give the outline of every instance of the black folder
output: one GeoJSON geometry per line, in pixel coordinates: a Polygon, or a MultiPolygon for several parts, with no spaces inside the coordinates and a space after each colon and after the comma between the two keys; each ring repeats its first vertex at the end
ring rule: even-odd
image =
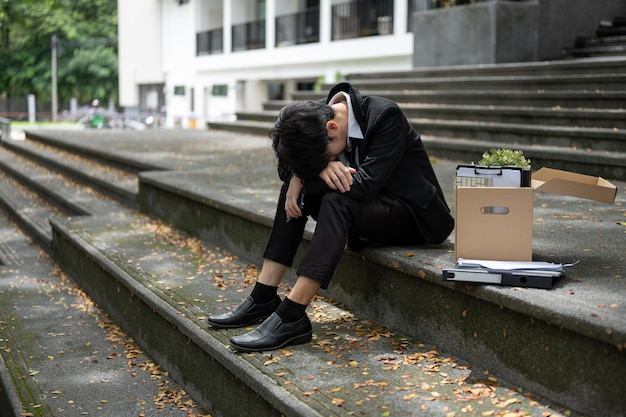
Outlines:
{"type": "Polygon", "coordinates": [[[495,284],[509,286],[550,289],[560,274],[556,275],[553,273],[542,273],[542,271],[534,271],[530,274],[529,271],[502,271],[473,268],[459,268],[455,269],[443,269],[443,280],[450,282],[461,282],[483,284],[495,284]]]}

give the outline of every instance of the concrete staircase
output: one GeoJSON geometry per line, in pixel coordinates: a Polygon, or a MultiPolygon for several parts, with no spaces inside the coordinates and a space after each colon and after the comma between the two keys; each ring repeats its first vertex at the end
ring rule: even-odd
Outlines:
{"type": "Polygon", "coordinates": [[[590,57],[622,56],[626,55],[626,16],[617,16],[611,21],[601,21],[597,29],[594,37],[581,37],[577,39],[573,48],[568,48],[563,51],[564,57],[573,58],[590,57]]]}
{"type": "MultiPolygon", "coordinates": [[[[0,149],[0,199],[4,212],[46,249],[54,261],[201,405],[216,416],[280,416],[416,415],[447,416],[468,413],[544,416],[625,415],[626,358],[626,328],[619,248],[607,247],[606,242],[623,240],[623,230],[600,220],[620,216],[620,209],[548,195],[537,196],[536,255],[543,260],[571,260],[573,241],[581,248],[581,268],[549,290],[448,284],[441,281],[441,268],[453,265],[453,241],[437,247],[371,248],[344,256],[329,291],[309,309],[316,336],[311,344],[262,354],[238,355],[228,349],[228,337],[241,331],[213,330],[206,326],[207,313],[233,308],[249,290],[272,220],[278,186],[272,155],[266,139],[250,135],[180,131],[112,132],[32,132],[25,141],[7,141],[0,149]],[[572,228],[557,223],[571,215],[572,228]]],[[[65,416],[46,390],[45,381],[65,379],[56,367],[46,373],[27,356],[0,374],[4,396],[0,395],[1,415],[27,415],[43,408],[53,415],[65,416]],[[22,392],[42,392],[34,400],[22,392]]],[[[434,165],[449,200],[453,205],[451,176],[457,163],[443,160],[434,165]]],[[[20,337],[13,336],[15,353],[20,347],[20,337]]],[[[0,263],[6,264],[6,250],[0,250],[0,263]]],[[[302,244],[306,246],[313,228],[309,228],[302,244]]],[[[623,205],[626,199],[621,190],[617,201],[623,205]]],[[[6,348],[0,355],[8,364],[6,348]]]]}
{"type": "MultiPolygon", "coordinates": [[[[522,149],[533,162],[533,167],[546,166],[610,178],[626,179],[626,58],[622,57],[568,60],[562,61],[435,68],[389,73],[348,74],[346,79],[366,95],[382,95],[398,102],[417,130],[426,139],[430,153],[440,158],[477,162],[485,150],[507,144],[513,148],[522,149]]],[[[238,113],[236,122],[226,123],[208,122],[209,129],[234,131],[265,135],[280,109],[287,102],[267,102],[263,113],[238,113]]],[[[320,93],[302,91],[293,95],[292,100],[315,100],[325,97],[320,93]]]]}

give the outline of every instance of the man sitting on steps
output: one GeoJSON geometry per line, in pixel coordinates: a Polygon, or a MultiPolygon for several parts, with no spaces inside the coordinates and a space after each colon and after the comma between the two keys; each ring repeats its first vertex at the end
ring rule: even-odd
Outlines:
{"type": "Polygon", "coordinates": [[[251,294],[236,308],[230,312],[209,317],[208,321],[214,328],[237,328],[263,321],[255,330],[231,338],[230,343],[234,349],[245,352],[273,350],[289,345],[309,342],[312,337],[312,327],[305,310],[320,288],[326,289],[343,254],[346,242],[351,249],[357,250],[371,242],[394,245],[439,244],[446,240],[453,229],[454,222],[420,137],[395,102],[381,97],[363,95],[348,83],[341,83],[332,88],[326,100],[318,102],[296,102],[283,108],[270,134],[274,151],[278,159],[279,176],[283,181],[273,226],[265,252],[263,265],[251,294]],[[298,278],[290,293],[282,302],[277,294],[278,286],[293,261],[309,215],[318,221],[313,237],[297,271],[298,278]]]}

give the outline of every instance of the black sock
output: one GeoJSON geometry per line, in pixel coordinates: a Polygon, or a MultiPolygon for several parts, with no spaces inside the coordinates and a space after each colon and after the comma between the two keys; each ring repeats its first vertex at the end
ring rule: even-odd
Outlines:
{"type": "Polygon", "coordinates": [[[285,298],[279,306],[276,311],[276,312],[285,323],[292,323],[297,321],[304,317],[306,313],[305,311],[308,305],[303,305],[295,302],[289,299],[290,298],[285,298]]]}
{"type": "Polygon", "coordinates": [[[276,298],[278,287],[269,286],[258,282],[256,282],[255,286],[252,291],[250,295],[256,304],[264,304],[270,302],[276,298]]]}

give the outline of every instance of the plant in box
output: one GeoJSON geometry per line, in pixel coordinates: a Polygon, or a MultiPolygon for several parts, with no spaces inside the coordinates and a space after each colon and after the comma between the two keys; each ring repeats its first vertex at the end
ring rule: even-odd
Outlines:
{"type": "Polygon", "coordinates": [[[506,144],[501,148],[492,148],[490,151],[483,153],[482,158],[477,165],[492,168],[517,168],[521,169],[521,186],[528,187],[530,186],[531,178],[531,161],[525,157],[521,150],[512,150],[506,144]]]}
{"type": "Polygon", "coordinates": [[[501,148],[494,148],[482,155],[482,159],[479,161],[479,165],[488,166],[513,167],[518,167],[525,170],[530,170],[531,166],[530,160],[524,157],[523,152],[519,150],[510,150],[506,144],[501,148]]]}

